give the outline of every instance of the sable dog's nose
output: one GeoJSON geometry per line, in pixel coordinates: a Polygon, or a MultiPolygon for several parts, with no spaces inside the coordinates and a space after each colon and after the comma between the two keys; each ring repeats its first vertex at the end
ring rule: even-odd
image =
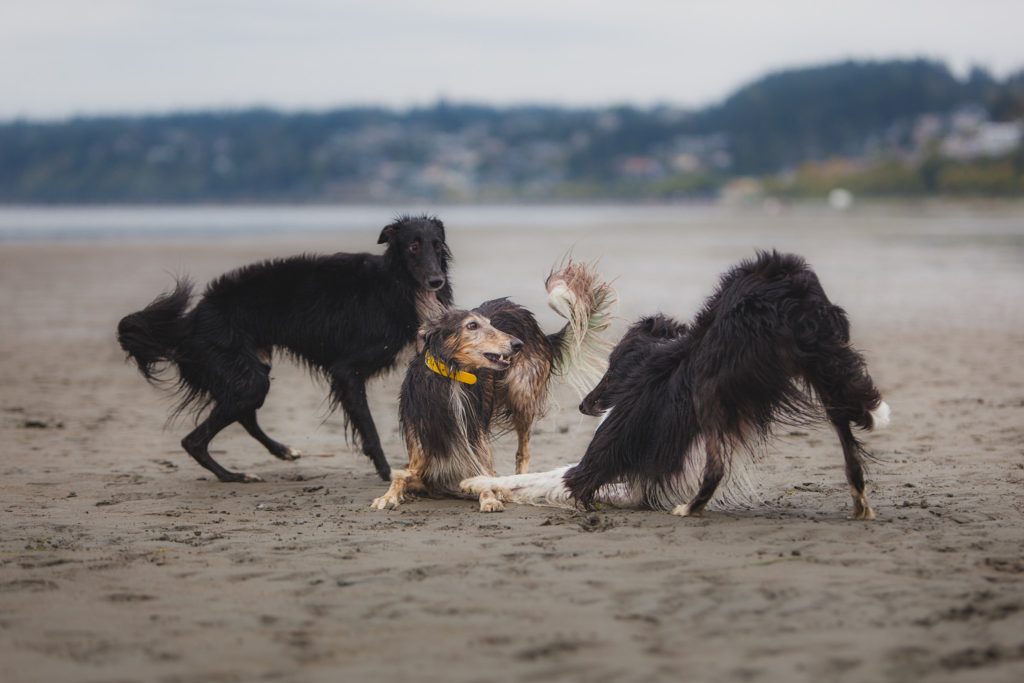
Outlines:
{"type": "Polygon", "coordinates": [[[512,338],[510,343],[511,345],[512,352],[515,353],[521,350],[524,345],[522,341],[516,338],[512,338]]]}
{"type": "Polygon", "coordinates": [[[444,285],[445,281],[444,277],[434,277],[428,280],[428,284],[431,288],[436,290],[440,288],[444,285]]]}

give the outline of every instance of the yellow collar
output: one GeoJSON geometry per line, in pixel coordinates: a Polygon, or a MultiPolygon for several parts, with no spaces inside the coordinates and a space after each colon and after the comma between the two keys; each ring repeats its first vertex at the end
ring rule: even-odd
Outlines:
{"type": "Polygon", "coordinates": [[[424,357],[426,366],[435,373],[444,377],[454,379],[465,384],[472,385],[477,382],[477,376],[465,371],[450,371],[443,362],[438,360],[427,352],[424,357]]]}

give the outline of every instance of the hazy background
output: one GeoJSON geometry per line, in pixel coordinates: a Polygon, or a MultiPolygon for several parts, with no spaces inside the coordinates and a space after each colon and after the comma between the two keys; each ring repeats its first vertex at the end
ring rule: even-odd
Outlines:
{"type": "Polygon", "coordinates": [[[5,0],[0,8],[0,117],[60,117],[78,114],[151,112],[260,105],[294,110],[363,104],[396,106],[425,105],[439,98],[497,104],[541,103],[584,106],[669,103],[691,107],[709,104],[746,82],[776,69],[845,59],[929,57],[944,60],[960,75],[976,64],[1002,77],[1024,65],[1020,27],[1024,25],[1024,4],[1010,0],[865,1],[850,3],[781,0],[776,2],[647,0],[601,3],[577,0],[482,3],[469,0],[441,0],[430,2],[296,0],[291,2],[260,0],[5,0]]]}
{"type": "Polygon", "coordinates": [[[776,2],[550,2],[480,3],[461,0],[430,2],[233,1],[6,0],[0,14],[0,202],[21,204],[326,202],[335,203],[473,203],[713,200],[744,203],[830,196],[842,208],[851,196],[1019,196],[1024,190],[1024,51],[1020,37],[1024,4],[1007,0],[827,3],[792,0],[776,2]]]}

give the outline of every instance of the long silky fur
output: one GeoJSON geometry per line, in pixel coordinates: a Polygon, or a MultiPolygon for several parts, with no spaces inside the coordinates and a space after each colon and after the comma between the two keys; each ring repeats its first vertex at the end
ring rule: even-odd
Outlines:
{"type": "Polygon", "coordinates": [[[548,305],[568,321],[562,330],[548,337],[556,349],[554,371],[563,376],[565,382],[583,398],[601,378],[607,367],[607,358],[612,346],[604,335],[612,322],[612,313],[618,301],[616,291],[599,277],[595,263],[583,263],[567,258],[562,264],[554,268],[544,283],[548,294],[548,305]]]}
{"type": "Polygon", "coordinates": [[[452,375],[463,370],[453,358],[453,341],[466,311],[450,310],[426,324],[422,347],[410,361],[401,388],[399,403],[400,424],[411,453],[415,447],[422,452],[424,461],[421,476],[428,490],[436,493],[457,494],[460,480],[468,476],[485,475],[493,472],[487,441],[491,417],[489,397],[494,378],[490,370],[472,370],[477,377],[477,384],[468,385],[436,373],[427,366],[425,358],[428,354],[444,363],[452,375]]]}
{"type": "Polygon", "coordinates": [[[424,325],[422,347],[408,367],[400,398],[400,418],[407,441],[421,450],[426,461],[423,476],[426,486],[439,493],[458,494],[461,479],[494,474],[488,443],[494,432],[515,429],[528,431],[545,409],[551,375],[558,369],[573,379],[582,396],[600,377],[601,360],[608,345],[601,337],[609,325],[610,311],[617,298],[609,286],[600,280],[592,266],[569,261],[550,273],[546,283],[552,307],[567,319],[566,325],[556,333],[545,335],[529,310],[505,298],[486,301],[473,311],[489,319],[493,327],[524,343],[507,371],[471,370],[478,377],[476,385],[466,385],[435,373],[426,366],[425,357],[427,353],[444,363],[452,374],[459,371],[452,345],[467,311],[449,310],[424,325]]]}
{"type": "MultiPolygon", "coordinates": [[[[452,304],[452,290],[448,270],[451,254],[445,242],[443,222],[432,216],[402,216],[383,228],[378,244],[387,244],[383,254],[358,253],[306,254],[258,262],[230,271],[213,280],[191,309],[191,283],[180,279],[171,293],[160,296],[142,310],[124,317],[118,327],[118,343],[148,381],[158,383],[167,377],[162,373],[173,366],[177,373],[177,404],[171,415],[192,414],[198,421],[209,406],[233,421],[246,419],[262,406],[270,385],[270,366],[273,353],[292,358],[329,383],[331,410],[340,406],[350,434],[355,435],[383,479],[390,470],[377,437],[373,420],[357,399],[367,380],[393,368],[400,352],[412,343],[424,315],[432,315],[452,304]],[[444,284],[433,292],[424,279],[444,275],[444,284]],[[412,240],[418,241],[415,252],[407,247],[412,240]]],[[[206,451],[210,439],[225,426],[219,416],[216,429],[193,446],[193,457],[223,478],[234,475],[220,468],[206,451]]]]}
{"type": "MultiPolygon", "coordinates": [[[[580,463],[566,472],[564,480],[574,499],[587,508],[599,501],[603,487],[624,483],[648,508],[670,509],[692,497],[701,480],[705,445],[713,439],[721,455],[727,477],[745,479],[743,465],[758,454],[776,424],[802,425],[822,418],[823,410],[834,423],[872,428],[872,412],[882,403],[861,355],[849,345],[849,325],[843,310],[830,302],[813,272],[798,256],[759,252],[756,258],[743,262],[728,272],[689,327],[661,317],[656,326],[673,332],[653,335],[643,329],[655,327],[649,318],[635,325],[615,350],[630,363],[616,363],[615,353],[608,373],[582,407],[611,411],[601,423],[580,463]]],[[[867,455],[860,442],[853,438],[853,457],[860,461],[867,455]]],[[[732,496],[746,499],[741,485],[732,496]]]]}

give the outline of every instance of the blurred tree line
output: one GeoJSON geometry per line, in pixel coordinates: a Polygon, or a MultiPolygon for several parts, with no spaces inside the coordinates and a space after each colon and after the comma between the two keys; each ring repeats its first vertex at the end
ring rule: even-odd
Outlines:
{"type": "MultiPolygon", "coordinates": [[[[957,111],[973,111],[977,127],[1024,120],[1024,70],[1001,81],[980,68],[959,79],[942,63],[924,59],[874,62],[846,62],[771,74],[743,87],[720,103],[694,112],[671,107],[575,109],[554,107],[490,107],[446,103],[402,111],[368,107],[290,114],[264,109],[123,117],[78,118],[56,122],[11,121],[0,125],[0,202],[382,201],[400,199],[483,200],[546,199],[659,199],[713,196],[734,177],[761,176],[768,192],[797,195],[822,193],[838,184],[863,194],[1020,194],[1024,189],[1024,154],[1019,147],[969,158],[945,154],[943,136],[956,134],[957,111]]],[[[992,129],[1006,138],[1006,127],[992,129]]]]}

